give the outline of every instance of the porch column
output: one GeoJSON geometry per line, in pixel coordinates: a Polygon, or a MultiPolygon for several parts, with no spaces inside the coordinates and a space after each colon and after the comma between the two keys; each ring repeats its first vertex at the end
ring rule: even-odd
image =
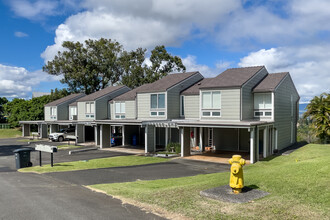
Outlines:
{"type": "Polygon", "coordinates": [[[94,127],[95,131],[94,129],[95,133],[95,144],[96,146],[100,145],[100,125],[98,125],[94,127]]]}
{"type": "Polygon", "coordinates": [[[192,147],[196,147],[197,145],[197,129],[195,126],[193,132],[194,130],[194,146],[192,147]]]}
{"type": "Polygon", "coordinates": [[[84,143],[85,141],[84,129],[84,125],[81,124],[77,124],[75,128],[75,136],[79,138],[78,139],[77,143],[84,143]]]}
{"type": "Polygon", "coordinates": [[[145,153],[149,153],[157,151],[156,150],[155,139],[156,139],[155,132],[156,128],[154,126],[148,125],[145,128],[145,153]]]}
{"type": "Polygon", "coordinates": [[[259,132],[259,127],[256,127],[256,132],[255,130],[256,134],[256,155],[255,162],[259,161],[259,142],[260,141],[259,137],[260,139],[259,135],[260,137],[259,132]]]}
{"type": "Polygon", "coordinates": [[[110,147],[110,140],[111,136],[110,133],[111,135],[110,125],[104,124],[102,124],[100,128],[100,148],[110,147]]]}
{"type": "Polygon", "coordinates": [[[254,128],[250,128],[250,162],[251,164],[255,163],[255,152],[254,154],[255,150],[254,146],[255,144],[254,145],[255,139],[255,130],[254,128]]]}
{"type": "Polygon", "coordinates": [[[30,124],[23,124],[22,127],[22,137],[30,136],[30,124]]]}
{"type": "Polygon", "coordinates": [[[277,151],[278,147],[278,131],[279,130],[275,129],[275,148],[277,151]]]}
{"type": "Polygon", "coordinates": [[[180,135],[181,139],[180,137],[181,143],[181,157],[190,156],[190,129],[188,128],[180,128],[180,135]]]}
{"type": "Polygon", "coordinates": [[[168,132],[169,128],[167,127],[165,127],[165,148],[168,144],[169,136],[169,130],[168,132]]]}
{"type": "Polygon", "coordinates": [[[200,127],[199,130],[199,149],[202,153],[203,147],[203,127],[200,127]]]}
{"type": "Polygon", "coordinates": [[[126,145],[125,144],[125,125],[122,125],[122,146],[126,145]]]}
{"type": "Polygon", "coordinates": [[[54,133],[58,131],[58,125],[56,124],[51,124],[50,127],[50,133],[54,133]]]}
{"type": "Polygon", "coordinates": [[[48,131],[47,127],[48,128],[46,124],[38,124],[38,133],[40,134],[40,138],[47,138],[48,136],[48,131]]]}
{"type": "Polygon", "coordinates": [[[263,143],[263,156],[265,159],[268,155],[268,148],[269,150],[268,142],[269,144],[268,137],[268,127],[267,125],[264,129],[263,138],[264,136],[263,143]]]}

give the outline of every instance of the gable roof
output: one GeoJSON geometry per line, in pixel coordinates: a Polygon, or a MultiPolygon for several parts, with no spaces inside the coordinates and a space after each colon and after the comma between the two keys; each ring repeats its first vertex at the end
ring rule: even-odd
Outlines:
{"type": "Polygon", "coordinates": [[[109,86],[103,89],[88,95],[77,100],[77,102],[92,101],[94,101],[99,98],[113,92],[122,88],[126,86],[121,85],[119,86],[109,86]]]}
{"type": "Polygon", "coordinates": [[[208,83],[212,81],[213,80],[215,79],[213,78],[205,78],[201,80],[185,90],[180,93],[183,95],[198,95],[200,91],[200,87],[203,86],[208,83]]]}
{"type": "Polygon", "coordinates": [[[280,83],[289,73],[287,72],[282,72],[280,73],[276,73],[268,74],[253,90],[253,92],[273,92],[280,83]]]}
{"type": "Polygon", "coordinates": [[[149,92],[162,92],[166,91],[170,88],[184,80],[200,72],[196,71],[195,72],[191,72],[179,73],[169,74],[161,79],[149,84],[145,87],[138,92],[144,93],[149,92]]]}
{"type": "Polygon", "coordinates": [[[197,71],[193,72],[191,72],[179,73],[169,74],[161,79],[152,83],[146,84],[143,85],[134,89],[115,98],[112,100],[116,101],[135,100],[137,92],[138,93],[161,92],[167,91],[170,88],[181,82],[186,79],[194,75],[200,73],[197,71]]]}
{"type": "Polygon", "coordinates": [[[74,102],[68,105],[71,106],[77,106],[77,101],[74,102]]]}
{"type": "Polygon", "coordinates": [[[75,101],[75,100],[84,96],[86,95],[83,93],[75,93],[77,94],[72,94],[65,97],[61,98],[49,103],[45,104],[45,106],[57,106],[66,102],[69,102],[70,100],[75,101]]]}
{"type": "Polygon", "coordinates": [[[213,79],[213,80],[202,86],[199,88],[216,88],[235,87],[240,87],[243,85],[257,73],[264,68],[266,67],[262,66],[254,66],[252,67],[232,68],[226,70],[213,79]]]}

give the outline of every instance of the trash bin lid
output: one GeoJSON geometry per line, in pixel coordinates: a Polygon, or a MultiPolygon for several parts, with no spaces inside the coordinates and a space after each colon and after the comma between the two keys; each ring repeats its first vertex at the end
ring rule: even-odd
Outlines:
{"type": "Polygon", "coordinates": [[[13,151],[15,153],[29,151],[33,151],[33,149],[31,148],[20,148],[13,151]]]}

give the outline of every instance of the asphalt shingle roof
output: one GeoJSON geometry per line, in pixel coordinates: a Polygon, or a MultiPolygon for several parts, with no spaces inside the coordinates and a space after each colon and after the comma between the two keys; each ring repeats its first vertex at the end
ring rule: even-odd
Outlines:
{"type": "Polygon", "coordinates": [[[112,100],[116,101],[133,100],[136,98],[136,94],[138,93],[159,92],[163,92],[175,85],[188,78],[200,72],[197,71],[195,72],[190,72],[180,73],[170,74],[157,81],[153,82],[154,83],[145,84],[132,90],[117,97],[112,100]]]}
{"type": "Polygon", "coordinates": [[[45,106],[57,106],[63,103],[67,102],[71,100],[75,101],[76,99],[77,98],[85,96],[85,94],[81,93],[75,93],[77,94],[72,94],[62,98],[56,100],[52,102],[46,104],[45,106]]]}
{"type": "Polygon", "coordinates": [[[226,70],[220,74],[211,81],[200,87],[201,88],[215,88],[234,87],[240,87],[250,79],[258,72],[265,67],[263,66],[255,66],[253,67],[232,68],[226,70]]]}
{"type": "Polygon", "coordinates": [[[200,87],[203,86],[208,83],[212,81],[215,78],[205,78],[200,81],[196,83],[182,92],[181,94],[184,95],[198,95],[200,90],[200,87]]]}
{"type": "Polygon", "coordinates": [[[86,96],[81,98],[76,101],[78,102],[89,101],[93,101],[112,92],[113,92],[124,87],[125,86],[121,85],[119,86],[110,86],[98,91],[86,96]]]}
{"type": "Polygon", "coordinates": [[[276,73],[268,74],[253,90],[253,92],[273,92],[275,89],[279,84],[289,73],[287,72],[284,72],[280,73],[276,73]]]}

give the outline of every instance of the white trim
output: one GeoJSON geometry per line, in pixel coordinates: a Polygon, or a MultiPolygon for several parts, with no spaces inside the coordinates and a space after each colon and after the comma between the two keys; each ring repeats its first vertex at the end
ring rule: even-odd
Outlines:
{"type": "Polygon", "coordinates": [[[274,92],[271,93],[272,99],[272,110],[273,108],[272,120],[274,120],[275,116],[274,117],[275,113],[275,96],[274,92]]]}
{"type": "Polygon", "coordinates": [[[145,153],[148,153],[148,126],[146,126],[145,129],[145,153]]]}
{"type": "Polygon", "coordinates": [[[254,154],[254,149],[255,151],[254,146],[254,134],[255,128],[250,128],[250,162],[251,164],[255,163],[254,154]]]}
{"type": "Polygon", "coordinates": [[[260,138],[259,131],[259,127],[256,127],[256,156],[255,160],[256,162],[259,161],[259,152],[260,154],[259,149],[259,144],[260,138]]]}
{"type": "Polygon", "coordinates": [[[125,146],[125,125],[122,125],[122,146],[125,146]]]}
{"type": "Polygon", "coordinates": [[[203,145],[203,128],[200,127],[199,130],[199,144],[200,150],[202,153],[203,145]]]}
{"type": "Polygon", "coordinates": [[[156,93],[149,93],[150,103],[149,116],[152,117],[163,117],[167,118],[167,92],[160,92],[156,93]],[[164,96],[164,106],[165,106],[164,108],[151,108],[151,96],[153,95],[157,95],[157,107],[158,107],[158,96],[159,94],[163,94],[164,96]],[[164,112],[164,115],[159,115],[159,112],[164,112]],[[156,115],[152,115],[151,112],[156,112],[156,115]]]}
{"type": "Polygon", "coordinates": [[[221,118],[222,116],[221,112],[222,100],[222,91],[220,90],[205,90],[201,91],[200,89],[200,119],[205,118],[221,118]],[[202,96],[203,92],[210,92],[211,94],[211,102],[213,107],[213,93],[215,92],[219,92],[220,94],[220,109],[211,108],[209,109],[203,109],[203,105],[202,107],[203,102],[203,98],[202,96]],[[213,112],[219,112],[220,114],[220,116],[213,116],[213,112]],[[210,112],[210,115],[208,116],[204,116],[203,113],[204,112],[210,112]]]}
{"type": "Polygon", "coordinates": [[[184,157],[184,128],[180,128],[180,135],[181,139],[180,137],[181,141],[180,139],[181,143],[181,157],[184,157]]]}

